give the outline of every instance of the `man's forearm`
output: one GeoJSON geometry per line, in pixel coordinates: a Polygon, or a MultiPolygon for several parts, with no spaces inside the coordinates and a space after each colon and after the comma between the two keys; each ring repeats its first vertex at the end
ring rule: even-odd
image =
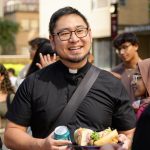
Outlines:
{"type": "Polygon", "coordinates": [[[133,129],[126,131],[119,131],[119,134],[124,134],[129,138],[133,138],[134,133],[135,129],[134,127],[133,129]]]}
{"type": "Polygon", "coordinates": [[[132,143],[132,139],[134,134],[135,129],[130,129],[132,130],[124,131],[120,131],[119,134],[123,134],[128,138],[122,138],[125,140],[123,140],[126,145],[128,142],[128,147],[130,148],[132,143]]]}
{"type": "Polygon", "coordinates": [[[42,146],[44,141],[44,139],[40,139],[34,138],[29,135],[25,132],[15,128],[11,129],[7,129],[4,136],[5,136],[5,141],[4,141],[6,146],[11,149],[16,150],[42,150],[42,146]]]}

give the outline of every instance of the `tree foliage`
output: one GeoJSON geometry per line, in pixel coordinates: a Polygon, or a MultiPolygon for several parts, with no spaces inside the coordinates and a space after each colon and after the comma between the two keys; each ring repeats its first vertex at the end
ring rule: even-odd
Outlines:
{"type": "Polygon", "coordinates": [[[12,49],[12,46],[14,49],[15,45],[15,34],[18,32],[19,28],[19,24],[13,21],[4,19],[1,18],[0,21],[0,45],[3,51],[4,51],[10,48],[12,49]]]}

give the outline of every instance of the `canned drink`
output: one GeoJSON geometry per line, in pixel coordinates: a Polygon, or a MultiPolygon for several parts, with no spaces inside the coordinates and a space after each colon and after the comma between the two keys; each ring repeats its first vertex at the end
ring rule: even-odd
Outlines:
{"type": "Polygon", "coordinates": [[[67,127],[65,126],[59,126],[55,128],[54,133],[54,139],[59,140],[70,140],[70,133],[67,127]]]}

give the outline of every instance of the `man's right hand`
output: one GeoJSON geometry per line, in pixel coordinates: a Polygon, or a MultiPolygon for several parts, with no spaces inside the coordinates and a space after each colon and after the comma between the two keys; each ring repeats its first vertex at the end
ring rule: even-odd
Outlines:
{"type": "Polygon", "coordinates": [[[47,150],[67,150],[68,149],[67,146],[69,144],[71,144],[71,141],[65,140],[55,140],[53,137],[53,133],[51,133],[46,139],[45,137],[43,144],[42,149],[47,150]]]}

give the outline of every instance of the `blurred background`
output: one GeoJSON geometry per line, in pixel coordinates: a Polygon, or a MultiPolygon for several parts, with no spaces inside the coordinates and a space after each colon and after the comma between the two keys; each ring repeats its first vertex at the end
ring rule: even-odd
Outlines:
{"type": "Polygon", "coordinates": [[[17,74],[21,70],[24,65],[30,62],[29,56],[29,52],[30,48],[28,44],[28,41],[36,37],[44,37],[48,38],[48,24],[51,16],[54,11],[62,7],[67,6],[72,6],[80,10],[88,19],[92,29],[93,35],[93,44],[90,52],[94,55],[94,64],[97,66],[108,70],[120,62],[120,61],[114,50],[112,46],[112,42],[115,36],[120,33],[127,32],[135,32],[140,41],[140,48],[139,53],[142,58],[150,57],[150,0],[54,0],[0,0],[0,63],[3,63],[7,69],[11,67],[15,69],[17,74]]]}

